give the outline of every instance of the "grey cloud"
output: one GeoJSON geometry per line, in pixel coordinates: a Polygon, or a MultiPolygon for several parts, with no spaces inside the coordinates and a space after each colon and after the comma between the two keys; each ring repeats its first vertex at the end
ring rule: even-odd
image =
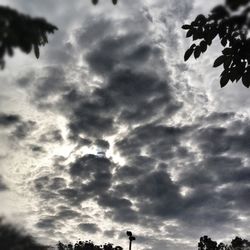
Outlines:
{"type": "Polygon", "coordinates": [[[121,207],[120,209],[116,209],[111,211],[105,212],[106,218],[111,218],[115,221],[119,223],[131,223],[133,224],[138,223],[139,219],[138,213],[136,212],[132,209],[128,207],[121,207]]]}
{"type": "Polygon", "coordinates": [[[86,155],[76,160],[71,166],[70,169],[70,173],[73,180],[72,187],[76,187],[81,194],[89,198],[104,192],[110,188],[111,184],[111,180],[112,176],[111,171],[112,164],[109,159],[103,157],[99,157],[94,155],[86,155]],[[81,183],[84,179],[88,183],[81,183]],[[74,183],[75,180],[75,185],[74,183]]]}
{"type": "Polygon", "coordinates": [[[121,140],[116,142],[116,146],[124,156],[140,155],[143,149],[152,157],[156,159],[161,159],[165,160],[176,156],[175,151],[180,146],[180,142],[184,137],[192,128],[186,127],[176,127],[166,126],[154,124],[147,124],[145,125],[139,126],[132,131],[126,138],[122,138],[121,140]]]}
{"type": "Polygon", "coordinates": [[[112,237],[113,238],[115,236],[116,232],[115,230],[106,230],[103,232],[106,237],[112,237]]]}
{"type": "Polygon", "coordinates": [[[157,171],[149,174],[145,176],[132,188],[131,195],[135,197],[140,197],[140,201],[139,206],[138,204],[141,213],[167,217],[175,217],[180,211],[182,207],[182,201],[179,193],[178,187],[171,180],[169,176],[166,172],[161,171],[157,171]]]}
{"type": "MultiPolygon", "coordinates": [[[[82,86],[78,88],[66,79],[67,69],[50,68],[43,78],[38,76],[32,88],[34,99],[42,107],[53,107],[67,118],[72,140],[78,141],[79,146],[93,146],[108,149],[109,145],[105,138],[109,135],[116,135],[115,149],[125,160],[124,166],[118,166],[109,159],[89,155],[80,157],[68,165],[60,162],[62,170],[71,176],[68,186],[63,178],[49,176],[35,180],[35,185],[42,198],[60,199],[60,204],[75,205],[74,208],[87,199],[92,199],[104,210],[107,218],[120,222],[143,225],[151,218],[155,223],[150,222],[153,230],[157,228],[157,222],[173,219],[186,228],[193,226],[198,231],[212,227],[217,230],[222,224],[229,225],[236,223],[237,219],[232,210],[248,206],[249,189],[246,184],[249,177],[249,166],[244,162],[248,160],[249,122],[241,120],[232,112],[207,112],[207,116],[194,117],[196,123],[190,126],[173,123],[172,117],[186,107],[185,103],[177,101],[176,94],[171,86],[172,82],[162,51],[159,47],[159,40],[150,39],[149,24],[140,18],[140,30],[133,26],[135,22],[120,20],[114,23],[110,20],[98,18],[93,22],[88,23],[81,29],[77,30],[77,40],[84,63],[88,65],[89,74],[100,78],[101,83],[90,84],[86,89],[82,86]],[[174,181],[170,173],[175,166],[179,173],[179,179],[174,181]],[[191,191],[185,196],[180,195],[182,186],[189,187],[191,191]],[[122,134],[116,134],[122,125],[128,130],[122,134]],[[117,32],[121,26],[124,32],[117,32]],[[242,183],[235,189],[238,182],[242,183]],[[188,141],[190,146],[185,145],[188,141]]],[[[167,44],[172,47],[167,48],[175,53],[178,46],[174,28],[174,22],[167,23],[175,14],[181,21],[189,14],[192,4],[185,0],[177,3],[171,0],[167,3],[166,18],[162,13],[161,22],[167,26],[166,33],[171,36],[167,44]]],[[[59,218],[74,218],[79,216],[78,211],[70,208],[64,208],[56,213],[59,218]]],[[[167,246],[178,248],[179,244],[164,240],[151,243],[156,248],[162,249],[167,246]]],[[[82,223],[81,229],[94,233],[99,230],[95,224],[82,223]]],[[[55,134],[41,136],[41,141],[47,142],[59,139],[55,134]]],[[[142,14],[152,22],[160,21],[151,17],[149,9],[142,14]]],[[[41,221],[40,226],[50,226],[51,221],[41,221]]],[[[55,56],[64,59],[67,53],[55,56]]],[[[31,84],[25,84],[28,80],[24,78],[23,83],[28,88],[31,84]]],[[[178,70],[187,70],[181,64],[178,70]]],[[[184,90],[176,88],[180,93],[184,90]]]]}
{"type": "Polygon", "coordinates": [[[229,120],[233,120],[231,119],[235,118],[235,113],[233,112],[214,112],[208,115],[208,116],[204,118],[204,117],[201,119],[206,120],[210,123],[213,122],[224,122],[229,120]]]}
{"type": "Polygon", "coordinates": [[[101,139],[97,139],[95,142],[96,145],[102,149],[105,150],[109,149],[110,146],[108,141],[101,139]]]}
{"type": "MultiPolygon", "coordinates": [[[[145,36],[145,34],[131,26],[131,30],[126,30],[123,34],[119,34],[118,29],[114,29],[114,22],[99,19],[94,21],[95,29],[88,27],[78,31],[78,41],[80,47],[87,39],[89,46],[84,46],[84,59],[89,67],[89,74],[99,73],[103,79],[103,83],[97,87],[93,87],[91,92],[84,93],[77,88],[73,87],[72,83],[67,81],[65,76],[66,72],[62,67],[49,67],[45,70],[44,75],[36,77],[33,89],[33,100],[39,107],[48,108],[55,107],[69,119],[69,127],[71,131],[71,139],[76,140],[80,134],[84,134],[90,137],[101,138],[106,135],[110,135],[116,133],[119,125],[124,124],[139,123],[172,116],[182,107],[182,103],[176,100],[170,82],[169,74],[165,68],[165,64],[162,51],[156,42],[149,35],[145,36]],[[60,98],[55,101],[50,97],[60,94],[60,98]],[[98,30],[105,31],[98,35],[98,40],[95,39],[98,30]],[[156,68],[152,66],[160,65],[156,68]]],[[[134,23],[134,20],[121,20],[116,24],[120,27],[134,23]]],[[[147,21],[139,15],[140,25],[144,25],[145,30],[149,30],[147,21]]]]}
{"type": "Polygon", "coordinates": [[[122,59],[124,58],[124,54],[128,49],[130,45],[136,43],[139,38],[141,37],[140,34],[133,34],[133,33],[125,36],[119,37],[109,36],[105,38],[100,42],[96,44],[95,48],[94,48],[87,54],[86,59],[91,69],[97,73],[105,75],[106,74],[111,74],[114,69],[120,65],[122,65],[122,59]]]}
{"type": "Polygon", "coordinates": [[[15,114],[9,114],[1,113],[0,116],[0,126],[3,127],[11,127],[12,131],[10,134],[13,138],[18,139],[22,139],[24,138],[35,129],[35,127],[36,123],[34,121],[28,120],[27,121],[23,119],[24,118],[20,116],[15,114]]]}
{"type": "Polygon", "coordinates": [[[69,208],[68,209],[66,208],[61,210],[57,213],[56,217],[60,219],[69,219],[80,218],[81,216],[81,214],[69,208]]]}
{"type": "Polygon", "coordinates": [[[7,185],[5,184],[3,179],[1,175],[0,176],[0,192],[7,191],[8,189],[7,185]]]}
{"type": "Polygon", "coordinates": [[[22,120],[21,119],[18,115],[11,114],[7,114],[1,113],[0,116],[0,126],[7,127],[18,123],[22,120]]]}
{"type": "Polygon", "coordinates": [[[227,152],[230,148],[231,145],[225,140],[225,134],[227,133],[227,129],[222,127],[206,127],[208,128],[203,128],[198,131],[197,132],[197,141],[200,145],[201,149],[207,154],[210,153],[211,155],[215,155],[227,152]],[[213,140],[210,139],[213,138],[213,140]]]}
{"type": "Polygon", "coordinates": [[[98,204],[103,207],[118,208],[123,208],[128,207],[128,208],[132,206],[132,204],[130,200],[123,198],[117,197],[109,192],[110,193],[103,194],[99,196],[98,200],[98,204]]]}
{"type": "Polygon", "coordinates": [[[89,22],[82,27],[76,30],[76,31],[75,35],[78,43],[83,49],[84,50],[90,46],[91,46],[95,45],[98,41],[100,39],[104,39],[104,38],[111,30],[112,24],[112,20],[107,19],[95,18],[90,20],[89,21],[89,22]],[[95,38],[99,37],[98,38],[98,39],[95,38]]]}
{"type": "Polygon", "coordinates": [[[55,219],[51,216],[47,216],[49,217],[41,219],[36,223],[36,227],[40,228],[41,229],[47,230],[48,229],[53,229],[57,226],[55,225],[56,223],[55,219]]]}
{"type": "Polygon", "coordinates": [[[91,140],[86,138],[80,138],[82,137],[78,138],[78,142],[80,146],[89,146],[93,143],[92,142],[91,140]]]}
{"type": "Polygon", "coordinates": [[[68,204],[76,206],[80,204],[83,200],[94,198],[101,194],[105,192],[110,188],[112,180],[111,168],[113,163],[108,159],[103,157],[99,157],[94,155],[86,155],[76,159],[75,162],[71,163],[68,167],[69,171],[68,173],[71,178],[71,182],[67,185],[64,178],[55,176],[55,177],[47,175],[41,176],[33,180],[33,184],[36,190],[41,197],[45,199],[52,199],[68,204]]]}
{"type": "Polygon", "coordinates": [[[61,133],[62,132],[58,129],[54,129],[50,131],[48,131],[48,132],[41,135],[39,139],[40,142],[51,143],[58,142],[62,142],[63,140],[61,133]]]}
{"type": "Polygon", "coordinates": [[[38,145],[33,144],[28,147],[32,150],[30,151],[33,151],[35,153],[45,153],[46,151],[43,147],[38,145]]]}
{"type": "Polygon", "coordinates": [[[98,232],[99,230],[100,232],[100,229],[96,224],[92,223],[82,223],[77,226],[82,230],[80,231],[87,233],[85,232],[93,234],[98,232]]]}
{"type": "Polygon", "coordinates": [[[58,198],[58,193],[61,189],[65,189],[66,187],[66,182],[64,178],[60,177],[52,177],[48,175],[44,175],[36,178],[32,181],[32,185],[34,186],[35,190],[42,198],[47,200],[50,199],[54,199],[56,200],[60,198],[59,196],[58,198]]]}
{"type": "Polygon", "coordinates": [[[27,136],[31,134],[31,133],[36,127],[36,122],[32,121],[26,121],[24,122],[23,122],[17,125],[15,129],[12,133],[12,137],[16,138],[17,139],[23,139],[27,136]]]}

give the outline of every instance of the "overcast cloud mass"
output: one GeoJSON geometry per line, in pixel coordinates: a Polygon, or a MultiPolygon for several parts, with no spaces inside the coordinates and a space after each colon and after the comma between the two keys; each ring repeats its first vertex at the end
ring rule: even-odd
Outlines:
{"type": "Polygon", "coordinates": [[[90,1],[76,0],[47,1],[1,0],[1,4],[8,5],[33,16],[43,16],[60,28],[51,38],[48,45],[41,50],[41,58],[37,61],[33,55],[24,55],[17,51],[15,57],[7,60],[6,69],[0,74],[0,134],[1,140],[0,163],[0,185],[1,213],[11,221],[21,224],[42,243],[53,244],[59,240],[66,241],[81,239],[91,239],[98,245],[109,241],[127,248],[126,231],[131,230],[137,237],[135,249],[196,249],[199,238],[207,234],[214,239],[226,241],[237,235],[246,238],[250,238],[250,185],[250,158],[249,151],[250,131],[249,92],[239,84],[232,84],[220,90],[218,70],[211,68],[216,52],[216,44],[197,62],[183,63],[183,55],[189,43],[181,29],[182,24],[193,18],[200,12],[207,13],[217,1],[163,0],[152,1],[140,0],[120,0],[116,7],[104,0],[97,6],[91,5],[90,1]]]}

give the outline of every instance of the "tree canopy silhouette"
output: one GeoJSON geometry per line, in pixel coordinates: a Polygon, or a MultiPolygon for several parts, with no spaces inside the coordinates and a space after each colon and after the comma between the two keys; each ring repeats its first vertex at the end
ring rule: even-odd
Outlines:
{"type": "Polygon", "coordinates": [[[0,249],[3,250],[44,250],[49,248],[47,246],[43,246],[39,244],[29,235],[22,233],[13,225],[6,223],[3,222],[3,218],[0,218],[0,249]]]}
{"type": "Polygon", "coordinates": [[[207,236],[202,236],[204,237],[201,237],[199,242],[198,243],[198,250],[249,250],[250,248],[250,243],[248,240],[242,239],[239,237],[234,237],[236,238],[231,241],[231,244],[227,245],[223,243],[219,243],[219,245],[216,241],[210,240],[212,239],[207,236]]]}
{"type": "Polygon", "coordinates": [[[5,65],[5,60],[4,58],[6,54],[12,57],[14,48],[19,48],[26,53],[30,53],[33,47],[36,58],[39,58],[39,47],[48,43],[47,34],[52,33],[58,29],[55,25],[48,23],[45,19],[41,18],[33,18],[27,15],[21,14],[15,10],[7,7],[0,6],[0,67],[3,69],[5,65]]]}
{"type": "Polygon", "coordinates": [[[109,243],[102,246],[96,245],[91,241],[79,241],[74,244],[74,245],[70,243],[68,244],[64,244],[61,242],[60,241],[57,245],[57,249],[60,250],[123,250],[123,248],[119,246],[114,247],[113,244],[109,243]]]}
{"type": "Polygon", "coordinates": [[[204,16],[203,14],[198,15],[190,24],[186,24],[181,27],[186,31],[186,37],[190,37],[197,42],[192,44],[183,57],[186,62],[193,54],[195,59],[200,57],[201,54],[206,52],[208,48],[216,37],[219,37],[222,46],[224,47],[220,56],[215,60],[213,65],[214,67],[223,66],[224,68],[220,76],[220,83],[221,87],[226,86],[230,79],[231,82],[242,80],[243,85],[248,88],[250,87],[250,40],[249,36],[250,20],[250,5],[249,7],[250,0],[225,0],[225,5],[219,5],[213,8],[208,16],[204,16]]]}

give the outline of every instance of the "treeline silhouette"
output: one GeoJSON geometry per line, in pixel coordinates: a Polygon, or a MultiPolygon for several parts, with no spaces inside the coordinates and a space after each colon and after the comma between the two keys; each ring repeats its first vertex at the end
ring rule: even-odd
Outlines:
{"type": "Polygon", "coordinates": [[[22,51],[26,53],[30,53],[33,48],[36,57],[39,58],[40,53],[38,48],[48,43],[48,39],[47,35],[51,33],[58,29],[55,25],[49,23],[43,18],[33,18],[27,15],[22,14],[15,10],[8,7],[0,6],[0,67],[3,69],[5,65],[5,55],[13,56],[15,48],[19,48],[22,51]]]}
{"type": "MultiPolygon", "coordinates": [[[[74,244],[71,243],[67,244],[60,242],[57,245],[57,249],[60,250],[122,250],[124,249],[120,246],[116,246],[114,247],[112,243],[108,243],[103,245],[96,245],[91,241],[79,241],[74,244]]],[[[126,233],[129,240],[129,250],[131,250],[132,245],[132,241],[135,241],[136,239],[133,235],[131,231],[127,231],[126,233]]]]}
{"type": "Polygon", "coordinates": [[[227,245],[227,244],[220,242],[222,243],[218,243],[207,236],[202,236],[204,237],[201,237],[199,242],[198,245],[198,250],[245,250],[250,249],[250,242],[247,240],[243,239],[239,237],[235,237],[231,242],[231,243],[227,245]]]}
{"type": "MultiPolygon", "coordinates": [[[[218,243],[207,236],[203,236],[198,243],[198,250],[249,250],[250,248],[250,242],[247,240],[243,239],[239,237],[235,237],[231,242],[230,244],[220,243],[218,243]]],[[[93,244],[93,242],[89,241],[81,242],[83,241],[79,241],[74,244],[74,245],[70,243],[68,244],[64,244],[60,242],[57,245],[57,250],[120,250],[124,249],[119,246],[115,247],[114,248],[112,244],[106,244],[103,246],[98,246],[93,244]]]]}
{"type": "Polygon", "coordinates": [[[123,250],[123,248],[119,246],[115,246],[114,248],[113,244],[110,243],[102,245],[96,245],[91,241],[79,241],[74,244],[70,243],[68,244],[64,244],[61,242],[60,241],[57,245],[57,250],[123,250]]]}
{"type": "MultiPolygon", "coordinates": [[[[0,218],[0,250],[45,250],[52,249],[52,246],[48,246],[42,245],[36,242],[32,236],[24,232],[24,231],[12,224],[4,222],[4,218],[0,218]]],[[[230,244],[218,243],[207,236],[203,236],[198,243],[198,250],[250,250],[250,243],[248,240],[236,237],[232,240],[230,244]]],[[[123,250],[123,248],[119,246],[113,246],[113,244],[109,243],[102,245],[96,245],[91,241],[80,241],[80,240],[73,244],[71,243],[66,244],[59,242],[56,246],[56,250],[123,250]]],[[[127,233],[130,242],[136,238],[131,235],[131,236],[127,233]],[[129,238],[133,237],[133,239],[129,238]]]]}
{"type": "Polygon", "coordinates": [[[46,250],[50,248],[48,246],[44,246],[36,242],[33,238],[33,237],[25,233],[12,224],[6,223],[3,218],[0,218],[0,249],[3,250],[46,250]]]}
{"type": "Polygon", "coordinates": [[[249,36],[250,20],[250,8],[249,4],[250,0],[225,0],[225,5],[219,5],[213,8],[208,16],[204,16],[203,14],[198,15],[190,24],[186,24],[181,27],[186,31],[186,37],[191,37],[195,41],[186,52],[184,56],[185,61],[189,59],[193,55],[195,59],[200,57],[201,54],[206,52],[208,47],[212,44],[213,40],[217,37],[219,38],[221,44],[224,48],[221,55],[215,60],[213,66],[216,67],[223,65],[223,69],[220,77],[220,83],[221,87],[226,86],[230,79],[231,82],[242,80],[243,85],[248,88],[250,87],[250,40],[249,36]]]}

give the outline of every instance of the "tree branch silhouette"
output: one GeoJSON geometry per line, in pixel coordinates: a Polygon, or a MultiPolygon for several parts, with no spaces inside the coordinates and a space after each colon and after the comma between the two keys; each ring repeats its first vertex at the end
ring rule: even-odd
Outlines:
{"type": "Polygon", "coordinates": [[[40,53],[38,48],[45,45],[48,41],[47,34],[54,33],[58,28],[52,24],[48,23],[45,19],[41,18],[33,18],[27,15],[22,14],[13,9],[6,7],[0,6],[0,67],[3,69],[5,65],[5,55],[13,56],[14,52],[13,51],[14,48],[19,48],[25,53],[30,53],[33,47],[36,58],[39,58],[40,53]]]}
{"type": "Polygon", "coordinates": [[[199,58],[201,54],[206,52],[208,48],[216,37],[219,37],[221,44],[224,48],[221,55],[215,60],[213,65],[214,67],[223,66],[224,68],[220,76],[220,83],[221,87],[226,86],[230,79],[231,82],[242,80],[243,85],[248,88],[250,87],[250,40],[249,36],[250,20],[250,5],[249,7],[250,0],[225,0],[225,5],[219,5],[213,8],[208,16],[201,15],[200,13],[191,24],[186,24],[181,27],[186,31],[186,37],[191,37],[194,41],[198,41],[197,43],[193,43],[189,49],[185,52],[184,59],[186,61],[193,55],[195,59],[199,58]]]}
{"type": "MultiPolygon", "coordinates": [[[[92,3],[95,5],[99,3],[99,0],[92,0],[92,3]]],[[[112,2],[115,6],[118,2],[118,0],[112,0],[112,2]]]]}

